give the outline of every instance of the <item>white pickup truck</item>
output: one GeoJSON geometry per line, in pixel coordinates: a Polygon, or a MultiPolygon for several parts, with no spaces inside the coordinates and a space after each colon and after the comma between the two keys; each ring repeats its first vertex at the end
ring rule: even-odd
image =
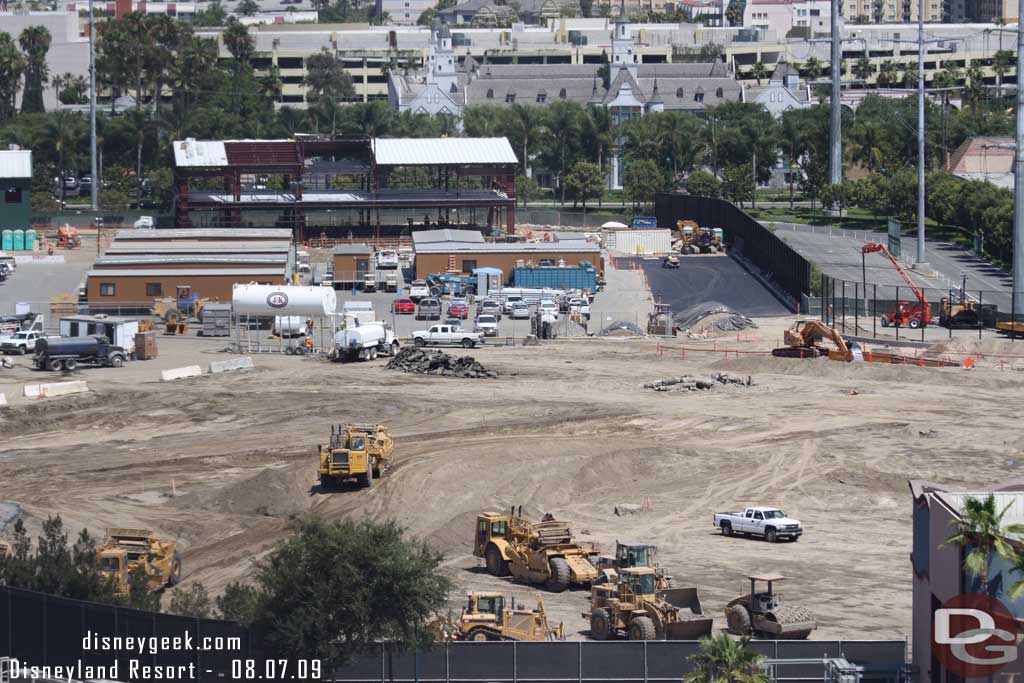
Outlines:
{"type": "Polygon", "coordinates": [[[382,250],[377,253],[377,269],[395,269],[399,268],[399,256],[397,252],[393,250],[382,250]]]}
{"type": "Polygon", "coordinates": [[[420,299],[430,297],[430,290],[425,280],[414,280],[411,284],[409,292],[409,298],[418,303],[420,299]]]}
{"type": "Polygon", "coordinates": [[[4,355],[14,353],[23,355],[34,351],[37,340],[42,338],[51,339],[56,339],[60,336],[52,335],[48,335],[41,331],[36,330],[34,331],[23,331],[14,333],[10,337],[0,342],[0,350],[4,355]]]}
{"type": "Polygon", "coordinates": [[[787,517],[782,510],[770,507],[748,507],[743,512],[727,513],[715,513],[713,518],[715,527],[719,528],[722,534],[728,536],[735,534],[762,536],[769,542],[774,542],[784,539],[795,541],[802,535],[802,525],[798,520],[787,517]]]}
{"type": "Polygon", "coordinates": [[[412,338],[415,346],[422,347],[429,345],[460,345],[465,348],[472,348],[483,341],[481,333],[468,331],[453,325],[434,325],[427,330],[414,332],[412,338]]]}

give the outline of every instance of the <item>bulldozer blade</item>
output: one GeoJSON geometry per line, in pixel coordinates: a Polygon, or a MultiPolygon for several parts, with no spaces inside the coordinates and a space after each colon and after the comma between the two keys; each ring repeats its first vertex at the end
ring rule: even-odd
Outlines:
{"type": "Polygon", "coordinates": [[[688,610],[696,615],[702,615],[703,612],[696,587],[680,587],[678,588],[668,588],[657,591],[656,596],[674,606],[683,610],[688,610]]]}
{"type": "Polygon", "coordinates": [[[677,622],[672,622],[665,625],[665,637],[669,640],[697,640],[704,636],[710,636],[712,632],[713,617],[696,617],[677,622]]]}

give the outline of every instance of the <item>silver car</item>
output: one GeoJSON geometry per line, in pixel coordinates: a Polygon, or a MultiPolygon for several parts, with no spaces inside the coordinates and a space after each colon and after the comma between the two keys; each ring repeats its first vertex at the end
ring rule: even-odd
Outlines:
{"type": "Polygon", "coordinates": [[[520,301],[512,304],[510,316],[513,319],[528,319],[530,316],[530,307],[524,302],[520,301]]]}

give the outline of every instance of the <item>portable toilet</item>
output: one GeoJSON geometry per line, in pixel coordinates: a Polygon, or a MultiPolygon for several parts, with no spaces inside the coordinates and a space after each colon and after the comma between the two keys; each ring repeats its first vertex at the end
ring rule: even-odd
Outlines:
{"type": "Polygon", "coordinates": [[[25,251],[31,251],[35,250],[36,246],[37,232],[33,229],[29,229],[25,231],[25,251]]]}
{"type": "Polygon", "coordinates": [[[4,229],[0,238],[0,250],[7,251],[13,251],[13,231],[10,229],[4,229]]]}
{"type": "Polygon", "coordinates": [[[23,251],[25,247],[24,240],[25,234],[24,230],[15,230],[13,234],[13,241],[12,250],[17,251],[23,251]]]}
{"type": "Polygon", "coordinates": [[[713,233],[714,239],[719,243],[724,241],[724,230],[721,228],[714,228],[713,233]]]}

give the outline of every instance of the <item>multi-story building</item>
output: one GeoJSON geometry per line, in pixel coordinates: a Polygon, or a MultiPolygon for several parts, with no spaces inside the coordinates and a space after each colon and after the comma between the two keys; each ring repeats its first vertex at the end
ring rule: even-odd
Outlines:
{"type": "Polygon", "coordinates": [[[771,31],[780,36],[791,35],[796,28],[807,37],[813,37],[817,35],[830,35],[830,0],[752,0],[745,5],[743,27],[754,28],[765,31],[771,31]]]}
{"type": "Polygon", "coordinates": [[[416,25],[422,13],[437,6],[437,0],[376,0],[376,7],[378,14],[386,13],[389,18],[389,23],[395,25],[416,25]]]}
{"type": "Polygon", "coordinates": [[[924,21],[930,23],[943,22],[945,10],[944,2],[949,1],[955,2],[959,0],[843,0],[842,6],[842,13],[848,22],[881,24],[890,23],[916,23],[918,19],[918,13],[923,4],[924,21]]]}

